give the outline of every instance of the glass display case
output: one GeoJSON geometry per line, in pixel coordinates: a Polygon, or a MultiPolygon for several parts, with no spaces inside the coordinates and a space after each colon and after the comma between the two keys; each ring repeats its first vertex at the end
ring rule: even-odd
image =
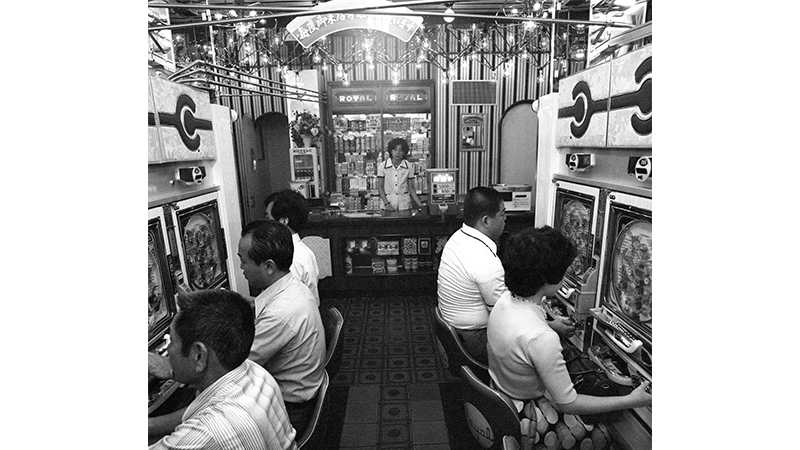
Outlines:
{"type": "Polygon", "coordinates": [[[348,210],[378,210],[382,208],[377,182],[378,165],[391,158],[386,146],[394,138],[404,138],[409,145],[408,161],[414,165],[416,193],[421,197],[428,194],[426,170],[432,166],[433,110],[431,86],[429,82],[403,83],[395,85],[378,82],[363,82],[345,86],[338,83],[330,83],[333,136],[332,168],[331,203],[344,203],[348,210]]]}
{"type": "Polygon", "coordinates": [[[346,238],[344,242],[345,253],[344,257],[345,275],[352,276],[367,275],[371,276],[382,275],[409,275],[434,273],[438,269],[441,253],[448,238],[446,235],[413,236],[407,235],[386,235],[382,236],[346,238]]]}

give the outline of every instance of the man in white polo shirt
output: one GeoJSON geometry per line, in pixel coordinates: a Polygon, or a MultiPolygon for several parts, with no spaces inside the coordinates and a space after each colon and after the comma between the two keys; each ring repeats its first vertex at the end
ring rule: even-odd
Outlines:
{"type": "Polygon", "coordinates": [[[468,352],[479,361],[487,364],[486,331],[490,310],[497,300],[507,289],[504,283],[504,271],[497,253],[497,244],[505,226],[505,208],[501,194],[490,187],[475,187],[467,193],[464,205],[464,225],[450,237],[443,250],[438,272],[437,290],[438,294],[438,306],[445,321],[457,329],[468,352]]]}

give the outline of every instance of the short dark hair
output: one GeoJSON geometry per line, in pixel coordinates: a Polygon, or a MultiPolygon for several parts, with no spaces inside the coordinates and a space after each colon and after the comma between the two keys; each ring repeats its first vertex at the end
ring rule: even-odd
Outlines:
{"type": "Polygon", "coordinates": [[[400,145],[403,152],[403,156],[404,158],[409,154],[410,150],[408,142],[402,138],[395,138],[388,142],[387,151],[388,149],[389,153],[398,145],[400,145]]]}
{"type": "Polygon", "coordinates": [[[304,228],[308,222],[308,216],[310,212],[310,208],[306,199],[299,193],[290,189],[286,189],[270,194],[266,199],[264,204],[266,209],[272,202],[271,217],[276,220],[287,218],[289,227],[293,232],[298,232],[304,228]]]}
{"type": "Polygon", "coordinates": [[[177,298],[178,310],[173,325],[182,343],[181,352],[184,356],[188,356],[192,343],[201,342],[214,351],[222,367],[229,371],[234,369],[243,363],[249,355],[254,338],[255,327],[254,322],[254,311],[244,297],[234,291],[219,289],[215,290],[204,290],[181,294],[177,298]]]}
{"type": "Polygon", "coordinates": [[[294,247],[291,232],[288,227],[274,220],[269,219],[252,221],[243,227],[242,234],[242,238],[251,235],[252,239],[252,244],[247,256],[257,264],[260,264],[270,259],[274,261],[278,269],[284,271],[289,271],[293,258],[293,253],[294,247]]]}
{"type": "Polygon", "coordinates": [[[512,293],[522,297],[526,297],[535,294],[544,284],[556,284],[560,282],[570,265],[578,254],[575,246],[566,236],[549,226],[538,228],[528,228],[514,234],[507,239],[501,259],[505,272],[505,284],[512,293]]]}
{"type": "Polygon", "coordinates": [[[471,189],[467,192],[464,203],[463,219],[466,224],[470,226],[475,226],[480,219],[485,215],[493,216],[498,213],[503,202],[502,195],[494,189],[489,187],[479,186],[471,189]]]}

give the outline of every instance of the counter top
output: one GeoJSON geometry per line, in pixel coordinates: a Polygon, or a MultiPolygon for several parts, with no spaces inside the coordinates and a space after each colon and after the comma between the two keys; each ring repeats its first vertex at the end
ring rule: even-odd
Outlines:
{"type": "MultiPolygon", "coordinates": [[[[357,224],[376,223],[416,222],[421,223],[432,223],[437,221],[441,222],[441,215],[428,215],[427,207],[423,207],[422,211],[414,210],[392,211],[351,211],[341,214],[337,211],[332,211],[328,214],[321,211],[312,211],[309,217],[309,226],[327,224],[339,226],[345,226],[357,224]]],[[[459,222],[462,220],[460,216],[453,215],[449,215],[445,217],[445,222],[459,222]]]]}
{"type": "MultiPolygon", "coordinates": [[[[366,222],[391,222],[404,221],[425,222],[429,223],[436,222],[442,222],[442,217],[439,213],[433,214],[429,214],[428,207],[424,205],[421,211],[414,210],[392,211],[365,211],[363,210],[341,213],[331,210],[329,213],[318,210],[312,211],[309,217],[309,225],[314,224],[330,224],[343,225],[366,222]]],[[[529,212],[506,212],[507,219],[532,218],[534,214],[533,210],[529,212]]],[[[450,214],[445,216],[444,222],[449,223],[461,223],[463,220],[462,208],[459,208],[457,215],[450,214]]]]}

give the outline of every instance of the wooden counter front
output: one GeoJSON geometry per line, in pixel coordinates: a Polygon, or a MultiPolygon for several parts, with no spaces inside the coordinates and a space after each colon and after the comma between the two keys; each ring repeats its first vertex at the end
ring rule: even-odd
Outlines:
{"type": "MultiPolygon", "coordinates": [[[[409,210],[396,212],[363,212],[347,213],[343,216],[313,212],[305,229],[301,231],[301,236],[318,236],[329,239],[332,276],[320,279],[318,286],[320,294],[323,299],[327,296],[356,295],[360,292],[381,293],[407,293],[411,295],[435,295],[438,263],[444,244],[451,234],[459,229],[463,222],[460,215],[448,215],[443,218],[439,215],[429,215],[426,210],[413,213],[409,210]]],[[[506,228],[501,241],[511,233],[534,224],[533,213],[507,213],[506,228]]]]}

